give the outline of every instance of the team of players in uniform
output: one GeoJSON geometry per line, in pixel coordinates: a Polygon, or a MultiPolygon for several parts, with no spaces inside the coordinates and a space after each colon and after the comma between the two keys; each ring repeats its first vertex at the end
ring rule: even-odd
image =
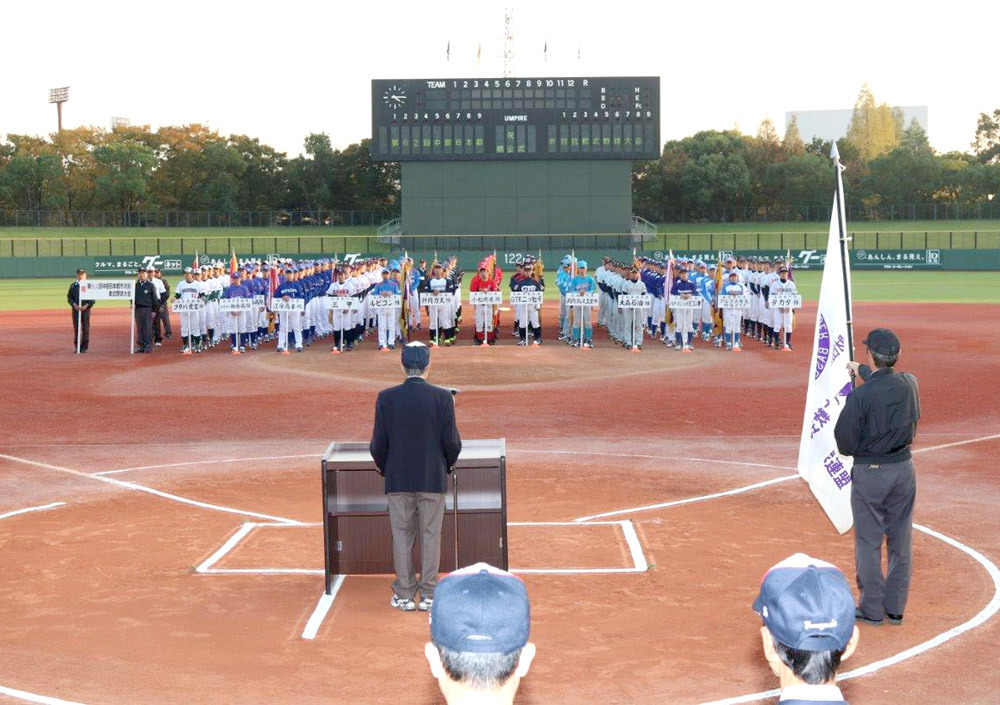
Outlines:
{"type": "MultiPolygon", "coordinates": [[[[456,342],[462,317],[462,272],[455,257],[431,264],[402,257],[396,260],[370,259],[341,264],[332,259],[265,262],[258,260],[239,261],[231,273],[221,260],[187,270],[172,294],[175,300],[201,299],[203,307],[180,313],[184,354],[195,354],[228,340],[233,354],[242,354],[274,339],[279,352],[301,351],[316,341],[330,336],[334,354],[351,350],[370,333],[376,333],[378,349],[386,352],[421,328],[423,315],[427,314],[430,344],[452,345],[456,342]],[[272,299],[302,300],[301,310],[269,312],[266,300],[273,287],[272,299]],[[252,301],[242,311],[225,311],[219,302],[236,298],[252,301]],[[439,303],[428,308],[419,306],[419,294],[437,294],[439,303]],[[400,296],[400,306],[378,307],[374,298],[400,296]]],[[[667,261],[639,257],[629,265],[606,257],[591,277],[587,262],[566,254],[555,278],[560,295],[559,339],[574,347],[593,348],[592,308],[566,305],[568,294],[598,294],[597,325],[607,329],[610,338],[627,349],[640,350],[646,335],[682,352],[690,352],[698,339],[735,351],[741,350],[745,336],[781,350],[791,351],[793,310],[769,308],[768,294],[797,294],[788,263],[782,259],[729,257],[720,265],[681,257],[667,261]],[[621,295],[649,294],[651,302],[649,309],[619,308],[621,295]],[[717,293],[749,298],[747,309],[718,309],[717,293]],[[698,308],[671,308],[671,298],[703,300],[698,308]]],[[[541,304],[513,305],[513,334],[522,346],[542,344],[541,304]]],[[[495,345],[503,307],[494,304],[475,305],[474,345],[495,345]]],[[[512,292],[545,292],[542,263],[528,256],[513,272],[506,286],[512,292]]],[[[482,261],[468,288],[472,292],[501,291],[503,273],[491,255],[482,261]]]]}

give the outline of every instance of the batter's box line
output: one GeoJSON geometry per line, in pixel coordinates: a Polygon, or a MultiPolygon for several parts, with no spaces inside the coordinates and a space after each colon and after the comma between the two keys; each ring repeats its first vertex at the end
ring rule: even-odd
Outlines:
{"type": "MultiPolygon", "coordinates": [[[[511,568],[509,572],[521,574],[558,575],[591,574],[622,574],[647,572],[649,566],[642,549],[635,527],[631,520],[596,522],[509,522],[507,526],[563,526],[570,527],[597,526],[616,526],[620,528],[629,550],[632,563],[631,567],[580,568],[511,568]]],[[[215,568],[214,566],[228,554],[257,527],[280,528],[322,527],[322,523],[306,523],[294,525],[273,523],[246,522],[203,562],[195,567],[195,572],[201,574],[226,575],[323,575],[324,571],[320,569],[290,568],[215,568]]]]}

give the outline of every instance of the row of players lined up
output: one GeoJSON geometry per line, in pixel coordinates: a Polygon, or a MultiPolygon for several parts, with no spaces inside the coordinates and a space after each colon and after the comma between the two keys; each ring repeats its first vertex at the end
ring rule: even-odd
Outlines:
{"type": "MultiPolygon", "coordinates": [[[[221,261],[185,271],[185,279],[174,292],[175,301],[199,301],[197,308],[178,307],[186,355],[219,344],[227,334],[234,353],[242,353],[276,337],[279,351],[301,350],[315,340],[334,335],[334,353],[350,349],[372,329],[378,332],[378,349],[389,351],[409,332],[421,329],[422,311],[419,296],[433,294],[439,304],[422,308],[429,313],[429,336],[432,343],[452,344],[456,339],[462,314],[462,273],[453,259],[427,267],[425,262],[373,260],[341,265],[332,260],[263,262],[241,262],[236,271],[227,274],[221,261]],[[222,301],[241,298],[245,304],[238,312],[222,301]],[[273,285],[272,305],[264,304],[273,285]]],[[[567,296],[598,292],[598,325],[606,327],[612,339],[631,349],[640,349],[644,333],[687,351],[697,336],[739,350],[741,332],[790,350],[791,309],[770,310],[766,301],[769,292],[795,293],[786,267],[766,260],[748,260],[745,268],[730,259],[721,278],[713,265],[681,258],[667,262],[641,259],[629,266],[607,258],[594,277],[589,276],[586,262],[567,255],[555,279],[561,295],[560,339],[581,347],[593,347],[590,307],[567,306],[567,296]],[[717,280],[723,295],[750,295],[747,309],[719,313],[714,294],[717,280]],[[647,308],[620,308],[621,295],[649,294],[647,308]],[[698,308],[668,306],[671,300],[702,299],[698,308]],[[725,319],[727,338],[722,333],[719,319],[725,319]]],[[[534,298],[538,303],[514,306],[514,333],[523,345],[541,343],[540,296],[534,298]]],[[[508,286],[512,292],[541,294],[545,287],[541,263],[530,258],[512,274],[508,286]]],[[[495,344],[502,307],[493,303],[477,305],[474,344],[495,344]]],[[[503,276],[492,255],[483,261],[469,288],[472,293],[499,291],[503,276]]]]}
{"type": "MultiPolygon", "coordinates": [[[[770,347],[790,353],[794,320],[794,306],[771,306],[772,297],[800,299],[788,260],[780,258],[730,257],[717,264],[682,257],[665,261],[638,257],[631,265],[607,259],[596,271],[595,278],[600,294],[598,325],[606,327],[612,340],[629,349],[641,349],[644,334],[680,351],[690,352],[698,339],[735,351],[741,351],[743,336],[753,338],[770,347]],[[637,297],[643,294],[650,295],[650,306],[644,309],[626,308],[619,304],[627,296],[637,297]]],[[[572,265],[572,259],[566,258],[564,268],[572,265]]]]}

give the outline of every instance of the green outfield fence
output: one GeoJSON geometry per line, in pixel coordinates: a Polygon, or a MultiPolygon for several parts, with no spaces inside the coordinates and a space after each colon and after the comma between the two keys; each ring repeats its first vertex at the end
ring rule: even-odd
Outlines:
{"type": "MultiPolygon", "coordinates": [[[[244,256],[251,255],[361,252],[374,253],[387,252],[392,249],[489,252],[493,250],[626,249],[633,245],[629,234],[433,236],[400,236],[391,247],[374,235],[340,235],[312,234],[303,229],[303,234],[290,236],[188,237],[86,237],[64,238],[0,238],[0,258],[140,256],[152,255],[175,256],[225,252],[244,256]]],[[[662,233],[640,246],[645,251],[688,251],[820,249],[826,247],[826,232],[750,232],[746,233],[662,233]]],[[[851,249],[906,250],[935,249],[1000,250],[1000,231],[884,231],[851,232],[851,249]]]]}

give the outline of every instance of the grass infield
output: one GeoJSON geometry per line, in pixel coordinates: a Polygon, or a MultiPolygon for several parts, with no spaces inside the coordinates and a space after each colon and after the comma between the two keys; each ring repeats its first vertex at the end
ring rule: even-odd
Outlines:
{"type": "MultiPolygon", "coordinates": [[[[856,271],[852,273],[853,296],[856,302],[953,303],[1000,303],[1000,272],[856,271]]],[[[66,306],[66,294],[72,278],[60,279],[8,279],[0,281],[0,311],[59,309],[66,306]]],[[[795,279],[805,300],[812,301],[818,297],[821,272],[817,271],[800,271],[795,273],[795,279]]],[[[546,292],[546,300],[558,300],[558,293],[554,285],[554,273],[550,272],[546,275],[549,286],[546,292]]],[[[99,302],[99,306],[128,307],[124,302],[99,302]]],[[[465,278],[466,301],[471,272],[465,278]]],[[[173,286],[181,277],[170,277],[173,286]]]]}

